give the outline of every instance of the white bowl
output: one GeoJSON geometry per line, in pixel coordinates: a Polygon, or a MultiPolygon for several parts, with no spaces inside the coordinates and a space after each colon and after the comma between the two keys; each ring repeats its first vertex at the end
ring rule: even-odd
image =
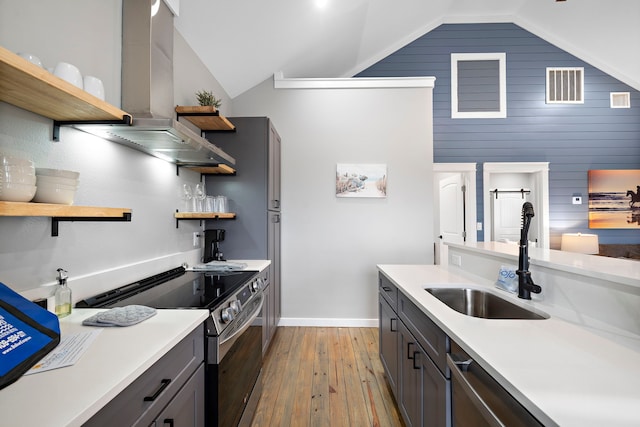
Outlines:
{"type": "Polygon", "coordinates": [[[63,62],[59,62],[54,69],[54,75],[61,78],[66,81],[76,86],[81,89],[83,89],[83,80],[82,75],[79,69],[75,66],[69,63],[63,62]]]}
{"type": "Polygon", "coordinates": [[[37,185],[46,184],[53,185],[58,184],[66,186],[77,187],[79,183],[78,179],[74,179],[54,176],[38,175],[37,174],[36,179],[37,185]]]}
{"type": "Polygon", "coordinates": [[[32,54],[28,53],[18,53],[18,55],[32,63],[40,67],[44,67],[40,59],[36,56],[32,54]]]}
{"type": "Polygon", "coordinates": [[[38,185],[33,201],[39,203],[48,203],[57,204],[72,205],[75,196],[76,190],[75,188],[70,188],[66,186],[56,185],[38,185]]]}
{"type": "Polygon", "coordinates": [[[78,180],[79,176],[79,172],[72,171],[68,170],[55,169],[41,168],[36,168],[36,176],[50,176],[61,177],[78,180]]]}
{"type": "Polygon", "coordinates": [[[22,173],[18,173],[4,172],[0,171],[0,182],[7,183],[11,183],[27,185],[36,185],[36,176],[31,174],[22,173]]]}
{"type": "Polygon", "coordinates": [[[25,157],[0,153],[0,166],[20,166],[33,167],[34,165],[33,161],[25,157]]]}
{"type": "Polygon", "coordinates": [[[72,190],[76,191],[79,186],[76,184],[69,185],[57,183],[54,183],[45,181],[37,180],[36,186],[39,188],[48,189],[56,189],[58,188],[67,190],[72,190]]]}
{"type": "Polygon", "coordinates": [[[4,182],[0,182],[0,200],[4,201],[21,202],[28,202],[32,200],[36,192],[36,186],[32,185],[28,185],[4,182]]]}
{"type": "Polygon", "coordinates": [[[4,165],[0,163],[0,177],[13,175],[16,176],[22,175],[27,176],[31,176],[35,177],[36,175],[35,171],[35,167],[31,166],[21,165],[4,165]]]}
{"type": "Polygon", "coordinates": [[[102,100],[105,100],[105,92],[103,82],[99,78],[92,76],[84,76],[83,82],[84,90],[94,96],[102,100]]]}

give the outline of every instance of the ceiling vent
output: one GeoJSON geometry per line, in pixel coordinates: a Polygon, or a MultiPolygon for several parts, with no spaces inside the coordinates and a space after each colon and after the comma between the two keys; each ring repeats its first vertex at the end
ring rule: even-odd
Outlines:
{"type": "Polygon", "coordinates": [[[573,68],[559,67],[548,67],[546,70],[546,85],[547,89],[546,98],[546,103],[567,103],[569,104],[584,103],[584,81],[583,76],[584,72],[584,68],[580,67],[573,68]]]}
{"type": "Polygon", "coordinates": [[[610,92],[610,108],[630,108],[630,92],[610,92]]]}

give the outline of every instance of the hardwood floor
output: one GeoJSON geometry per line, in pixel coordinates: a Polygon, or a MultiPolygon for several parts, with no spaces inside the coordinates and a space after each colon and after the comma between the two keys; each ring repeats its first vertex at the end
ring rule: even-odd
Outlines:
{"type": "Polygon", "coordinates": [[[279,327],[265,359],[263,370],[264,388],[251,426],[403,426],[399,412],[386,381],[378,353],[378,328],[351,328],[279,327]]]}

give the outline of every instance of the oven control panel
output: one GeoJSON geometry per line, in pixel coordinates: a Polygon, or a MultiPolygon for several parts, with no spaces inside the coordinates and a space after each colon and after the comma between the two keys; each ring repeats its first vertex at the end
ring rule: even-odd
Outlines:
{"type": "Polygon", "coordinates": [[[245,307],[249,305],[250,301],[258,296],[262,292],[264,279],[258,275],[242,287],[211,312],[211,317],[214,322],[216,330],[216,334],[219,335],[238,317],[245,307]]]}

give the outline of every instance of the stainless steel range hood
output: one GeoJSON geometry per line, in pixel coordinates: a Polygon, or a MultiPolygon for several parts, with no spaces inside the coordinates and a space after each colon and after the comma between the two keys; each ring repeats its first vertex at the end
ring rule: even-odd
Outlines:
{"type": "Polygon", "coordinates": [[[197,133],[186,124],[176,119],[174,99],[173,50],[173,14],[162,0],[127,0],[122,2],[123,15],[122,44],[122,109],[133,116],[133,126],[113,125],[76,125],[75,127],[84,131],[181,165],[205,165],[220,164],[235,165],[235,159],[197,133]]]}

